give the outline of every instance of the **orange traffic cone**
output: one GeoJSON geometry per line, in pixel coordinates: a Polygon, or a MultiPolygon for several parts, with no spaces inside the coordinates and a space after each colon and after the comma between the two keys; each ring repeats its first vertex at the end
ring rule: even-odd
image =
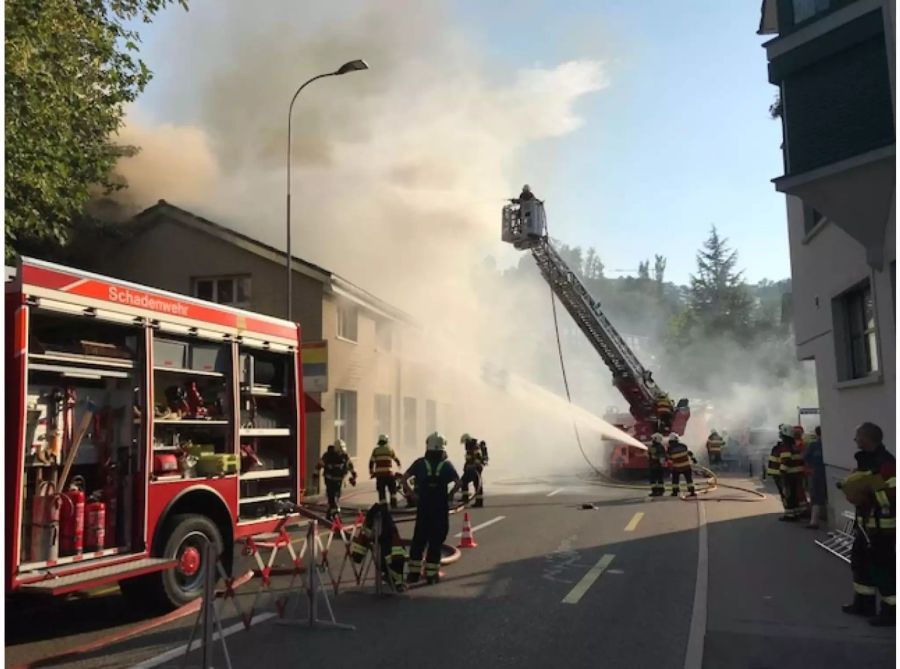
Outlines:
{"type": "Polygon", "coordinates": [[[477,547],[477,543],[475,542],[469,518],[467,511],[464,515],[463,527],[460,542],[457,548],[473,548],[477,547]]]}

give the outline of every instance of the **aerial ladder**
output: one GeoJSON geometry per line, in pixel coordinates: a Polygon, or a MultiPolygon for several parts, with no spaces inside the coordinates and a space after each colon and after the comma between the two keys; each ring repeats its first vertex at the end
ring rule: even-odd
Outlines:
{"type": "Polygon", "coordinates": [[[519,198],[511,199],[502,212],[502,241],[512,244],[517,250],[530,250],[544,279],[611,372],[613,384],[625,399],[634,422],[625,428],[636,439],[646,443],[654,432],[683,434],[690,414],[688,399],[680,399],[676,405],[652,378],[652,372],[646,369],[603,312],[599,301],[593,298],[578,275],[570,268],[548,238],[544,203],[533,196],[526,186],[519,198]]]}

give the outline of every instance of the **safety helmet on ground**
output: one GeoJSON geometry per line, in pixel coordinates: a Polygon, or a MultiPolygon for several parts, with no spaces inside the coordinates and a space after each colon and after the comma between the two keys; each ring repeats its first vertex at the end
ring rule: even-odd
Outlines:
{"type": "Polygon", "coordinates": [[[380,434],[377,441],[378,445],[388,445],[390,440],[388,435],[386,434],[380,434]]]}
{"type": "Polygon", "coordinates": [[[465,444],[467,442],[471,439],[471,435],[468,433],[463,433],[460,438],[460,442],[461,444],[465,444]]]}
{"type": "Polygon", "coordinates": [[[794,437],[793,427],[787,424],[781,424],[779,427],[780,436],[787,437],[794,437]]]}
{"type": "Polygon", "coordinates": [[[661,433],[657,432],[658,433],[654,433],[651,437],[651,442],[658,443],[662,443],[664,439],[663,435],[661,433]]]}
{"type": "Polygon", "coordinates": [[[333,445],[338,452],[346,452],[346,445],[344,439],[336,439],[333,445]]]}
{"type": "Polygon", "coordinates": [[[439,432],[432,432],[426,439],[426,451],[446,451],[446,440],[439,432]]]}

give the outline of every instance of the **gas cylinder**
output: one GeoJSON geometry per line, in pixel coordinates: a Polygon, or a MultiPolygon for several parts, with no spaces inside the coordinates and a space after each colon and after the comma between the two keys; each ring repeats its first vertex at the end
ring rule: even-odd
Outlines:
{"type": "Polygon", "coordinates": [[[59,557],[60,510],[62,503],[62,496],[56,493],[52,485],[48,482],[43,482],[32,502],[31,540],[30,545],[29,560],[33,562],[54,561],[59,557]]]}
{"type": "Polygon", "coordinates": [[[60,523],[60,553],[65,556],[82,554],[83,550],[85,495],[82,489],[73,484],[68,491],[61,495],[62,501],[60,523]]]}
{"type": "Polygon", "coordinates": [[[84,534],[84,547],[86,551],[90,552],[103,550],[105,544],[106,522],[106,504],[99,500],[99,492],[91,496],[91,500],[85,507],[84,534]]]}

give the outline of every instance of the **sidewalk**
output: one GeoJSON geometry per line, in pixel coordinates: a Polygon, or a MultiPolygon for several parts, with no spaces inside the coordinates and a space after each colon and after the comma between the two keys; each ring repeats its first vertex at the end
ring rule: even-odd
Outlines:
{"type": "Polygon", "coordinates": [[[730,501],[704,501],[708,527],[709,579],[707,631],[705,640],[704,667],[711,669],[751,669],[795,667],[815,667],[819,669],[882,668],[895,666],[895,629],[871,627],[866,620],[845,614],[839,608],[853,598],[849,565],[815,545],[814,540],[825,532],[804,529],[803,523],[784,523],[777,521],[782,507],[773,486],[764,489],[758,480],[728,478],[723,481],[758,489],[771,495],[764,502],[746,503],[730,501]]]}

